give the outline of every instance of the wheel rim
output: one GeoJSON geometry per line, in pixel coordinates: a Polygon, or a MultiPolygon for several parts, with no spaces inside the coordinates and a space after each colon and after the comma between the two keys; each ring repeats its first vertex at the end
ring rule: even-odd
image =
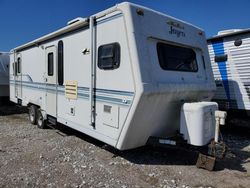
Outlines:
{"type": "Polygon", "coordinates": [[[40,114],[37,122],[39,126],[42,126],[43,122],[43,118],[40,114]]]}
{"type": "Polygon", "coordinates": [[[35,114],[33,110],[31,110],[30,113],[30,118],[31,122],[33,122],[35,118],[35,114]]]}

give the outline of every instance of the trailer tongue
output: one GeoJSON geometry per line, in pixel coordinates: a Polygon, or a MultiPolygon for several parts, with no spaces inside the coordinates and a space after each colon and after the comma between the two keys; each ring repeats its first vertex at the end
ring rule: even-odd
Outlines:
{"type": "Polygon", "coordinates": [[[216,158],[223,158],[225,151],[225,144],[219,140],[219,126],[225,124],[226,112],[218,110],[218,104],[214,102],[196,102],[192,103],[184,103],[181,108],[180,125],[180,132],[176,132],[176,136],[169,138],[164,138],[150,137],[147,143],[149,145],[156,146],[160,146],[160,147],[169,145],[177,146],[180,148],[186,148],[187,146],[197,152],[200,152],[198,157],[196,166],[199,168],[203,168],[211,171],[214,169],[215,163],[216,158]]]}

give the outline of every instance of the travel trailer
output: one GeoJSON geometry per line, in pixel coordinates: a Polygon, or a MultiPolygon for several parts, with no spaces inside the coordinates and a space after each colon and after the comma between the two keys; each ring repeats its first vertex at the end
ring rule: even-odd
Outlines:
{"type": "Polygon", "coordinates": [[[213,100],[217,102],[220,108],[232,112],[229,114],[245,115],[250,116],[250,51],[250,29],[231,29],[233,30],[220,31],[217,35],[213,37],[208,39],[208,45],[210,57],[211,62],[217,88],[213,100]]]}
{"type": "Polygon", "coordinates": [[[5,99],[9,97],[9,54],[4,52],[0,52],[0,100],[1,100],[0,102],[5,99]]]}
{"type": "Polygon", "coordinates": [[[215,116],[218,104],[209,101],[212,97],[215,90],[215,85],[211,68],[204,31],[190,24],[144,7],[125,2],[87,18],[78,18],[68,22],[67,26],[54,32],[23,45],[15,48],[11,52],[10,86],[10,100],[21,105],[29,107],[29,115],[31,123],[36,124],[42,129],[46,123],[60,123],[84,133],[104,142],[120,150],[127,150],[145,145],[151,137],[164,138],[170,138],[181,134],[185,143],[200,146],[207,145],[215,136],[215,116]]]}

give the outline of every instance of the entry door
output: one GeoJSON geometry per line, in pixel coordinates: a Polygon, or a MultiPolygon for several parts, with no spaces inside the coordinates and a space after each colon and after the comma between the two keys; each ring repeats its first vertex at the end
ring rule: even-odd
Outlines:
{"type": "Polygon", "coordinates": [[[53,116],[53,117],[57,117],[57,54],[57,50],[55,46],[51,46],[46,48],[46,58],[45,56],[46,62],[46,74],[45,78],[46,88],[46,110],[47,114],[53,116]]]}
{"type": "Polygon", "coordinates": [[[16,57],[15,68],[14,72],[15,70],[15,94],[17,99],[22,99],[22,61],[21,54],[17,54],[16,57]]]}

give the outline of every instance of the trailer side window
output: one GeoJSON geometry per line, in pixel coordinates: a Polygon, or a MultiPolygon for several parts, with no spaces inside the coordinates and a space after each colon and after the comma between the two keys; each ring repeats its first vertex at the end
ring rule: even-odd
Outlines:
{"type": "Polygon", "coordinates": [[[17,70],[16,69],[17,73],[21,73],[21,58],[19,56],[17,60],[17,66],[16,68],[17,70]]]}
{"type": "Polygon", "coordinates": [[[164,43],[157,43],[157,50],[159,62],[162,69],[167,70],[180,71],[193,72],[197,72],[198,70],[197,62],[196,58],[196,54],[194,50],[190,48],[182,47],[164,43]]]}
{"type": "Polygon", "coordinates": [[[54,56],[52,52],[50,53],[48,53],[48,76],[53,76],[54,70],[54,66],[53,63],[54,65],[53,58],[54,60],[53,56],[54,56]]]}
{"type": "Polygon", "coordinates": [[[63,41],[60,40],[58,43],[58,83],[59,85],[63,85],[64,81],[64,59],[63,52],[64,48],[63,45],[63,41]]]}
{"type": "Polygon", "coordinates": [[[117,69],[120,65],[120,47],[119,43],[113,43],[109,44],[103,45],[98,48],[98,67],[101,69],[106,70],[110,70],[117,69]]]}

